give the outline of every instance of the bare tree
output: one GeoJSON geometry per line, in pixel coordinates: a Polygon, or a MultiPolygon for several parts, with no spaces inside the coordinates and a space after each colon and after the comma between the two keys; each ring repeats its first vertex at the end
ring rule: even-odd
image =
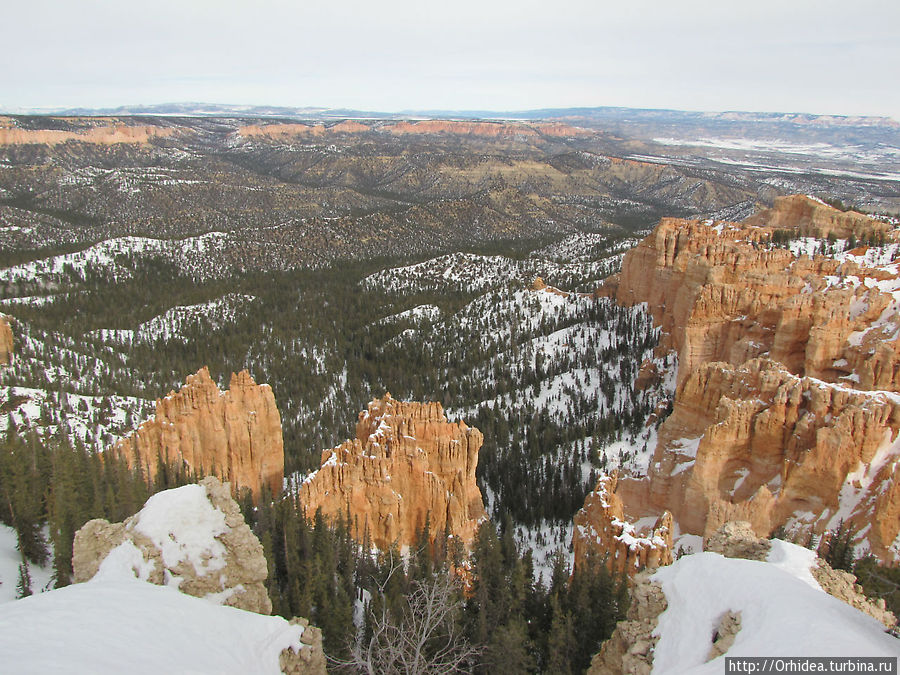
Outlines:
{"type": "MultiPolygon", "coordinates": [[[[398,617],[390,610],[387,602],[382,602],[380,612],[372,617],[372,633],[368,641],[361,635],[352,648],[351,659],[340,664],[348,669],[373,675],[434,675],[467,672],[472,668],[470,662],[480,651],[471,646],[459,630],[456,620],[463,604],[457,583],[445,574],[436,574],[428,580],[415,583],[413,591],[406,598],[398,617]]],[[[378,592],[384,601],[386,584],[395,570],[393,568],[384,583],[379,585],[378,592]]]]}

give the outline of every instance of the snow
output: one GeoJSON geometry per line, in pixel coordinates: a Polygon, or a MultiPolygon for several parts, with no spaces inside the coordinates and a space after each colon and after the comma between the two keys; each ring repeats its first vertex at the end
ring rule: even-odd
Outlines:
{"type": "Polygon", "coordinates": [[[811,568],[817,565],[817,555],[815,551],[777,539],[772,539],[770,550],[767,557],[768,562],[797,578],[816,590],[822,590],[820,586],[811,573],[811,568]]]}
{"type": "Polygon", "coordinates": [[[375,325],[387,325],[402,321],[410,321],[428,323],[436,321],[441,317],[441,311],[436,305],[426,305],[417,306],[399,313],[385,317],[376,322],[375,325]]]}
{"type": "Polygon", "coordinates": [[[146,560],[140,550],[130,540],[126,540],[110,551],[101,563],[98,570],[93,579],[106,580],[120,580],[124,577],[132,577],[147,582],[155,567],[155,562],[151,560],[146,560]]]}
{"type": "Polygon", "coordinates": [[[139,580],[122,578],[118,580],[99,579],[40,594],[0,606],[0,652],[3,656],[2,671],[12,673],[72,673],[152,675],[163,673],[280,674],[279,655],[286,648],[300,649],[303,627],[291,625],[281,617],[260,615],[230,607],[219,606],[181,593],[172,588],[152,585],[139,580]]]}
{"type": "Polygon", "coordinates": [[[136,342],[152,342],[161,338],[167,340],[179,339],[186,340],[183,336],[186,329],[192,326],[204,324],[207,330],[217,329],[235,321],[243,307],[255,300],[254,296],[235,293],[230,293],[211,301],[192,305],[176,306],[132,329],[98,329],[87,334],[99,338],[105,342],[129,344],[136,342]]]}
{"type": "Polygon", "coordinates": [[[722,674],[725,657],[706,662],[713,634],[722,615],[728,611],[741,612],[741,629],[726,656],[900,656],[900,641],[886,634],[878,621],[809,585],[808,580],[796,576],[803,554],[796,545],[781,542],[773,555],[777,564],[739,559],[729,559],[715,553],[702,553],[686,556],[656,572],[652,579],[661,583],[668,602],[654,633],[660,636],[655,648],[653,673],[722,674]]]}
{"type": "MultiPolygon", "coordinates": [[[[7,408],[7,414],[0,416],[0,433],[5,432],[10,418],[17,427],[32,427],[44,438],[59,433],[65,433],[73,443],[76,439],[100,452],[132,430],[138,420],[150,416],[153,402],[133,397],[115,396],[89,396],[71,393],[50,392],[45,390],[25,387],[0,387],[0,406],[7,408]],[[51,420],[42,420],[45,411],[51,416],[51,420]]],[[[65,373],[59,373],[61,379],[65,378],[65,373]]]]}
{"type": "MultiPolygon", "coordinates": [[[[19,569],[22,559],[17,547],[17,535],[13,528],[0,523],[0,605],[15,600],[16,596],[19,573],[19,569]]],[[[29,563],[28,567],[32,582],[31,589],[35,594],[51,586],[53,573],[51,563],[44,567],[39,567],[29,563]]]]}
{"type": "MultiPolygon", "coordinates": [[[[137,532],[146,536],[161,550],[164,563],[170,569],[185,561],[190,562],[199,576],[224,568],[225,563],[225,548],[216,537],[228,531],[224,514],[209,502],[205,486],[193,484],[158,493],[150,497],[131,526],[137,532]]],[[[177,587],[181,580],[174,576],[167,580],[169,584],[177,587]]]]}

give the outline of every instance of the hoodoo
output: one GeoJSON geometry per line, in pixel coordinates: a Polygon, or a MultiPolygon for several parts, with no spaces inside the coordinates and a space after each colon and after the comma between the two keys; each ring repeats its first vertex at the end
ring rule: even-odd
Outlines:
{"type": "Polygon", "coordinates": [[[271,387],[257,384],[246,370],[232,376],[229,390],[221,392],[205,366],[194,375],[189,376],[179,392],[173,392],[156,402],[156,416],[142,424],[134,433],[118,442],[110,451],[124,457],[131,466],[140,465],[149,478],[155,476],[160,457],[168,465],[183,465],[192,470],[215,474],[231,484],[236,490],[247,487],[257,497],[265,485],[275,494],[281,493],[284,468],[283,438],[280,418],[271,387]]]}
{"type": "MultiPolygon", "coordinates": [[[[678,356],[674,411],[659,429],[658,440],[646,477],[623,477],[613,486],[624,518],[648,523],[670,511],[678,532],[708,536],[728,520],[749,520],[758,536],[782,527],[790,534],[804,537],[836,529],[841,523],[854,529],[857,544],[888,562],[900,559],[900,339],[900,266],[894,262],[900,248],[898,231],[889,224],[855,213],[845,213],[806,196],[776,199],[775,206],[739,223],[663,219],[654,231],[624,258],[621,274],[606,285],[622,305],[645,303],[662,331],[658,353],[673,352],[678,356]]],[[[590,506],[610,487],[602,481],[575,522],[592,523],[590,506]]],[[[600,547],[614,554],[619,539],[612,537],[600,547]]]]}
{"type": "Polygon", "coordinates": [[[482,432],[461,422],[448,422],[440,403],[400,402],[388,395],[372,401],[359,416],[355,438],[322,453],[322,467],[305,479],[299,490],[300,501],[309,518],[320,508],[326,518],[335,518],[349,511],[353,535],[362,542],[367,536],[373,545],[386,549],[395,543],[402,547],[412,545],[427,523],[432,537],[446,532],[469,546],[485,513],[482,498],[475,476],[479,450],[483,441],[482,432]]]}

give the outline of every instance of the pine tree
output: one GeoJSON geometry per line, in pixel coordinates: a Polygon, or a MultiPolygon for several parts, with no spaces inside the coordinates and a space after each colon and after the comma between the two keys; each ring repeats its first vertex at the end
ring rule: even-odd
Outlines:
{"type": "Polygon", "coordinates": [[[32,595],[32,591],[31,587],[32,583],[28,563],[25,559],[20,564],[18,570],[18,580],[17,585],[16,598],[19,599],[32,595]]]}

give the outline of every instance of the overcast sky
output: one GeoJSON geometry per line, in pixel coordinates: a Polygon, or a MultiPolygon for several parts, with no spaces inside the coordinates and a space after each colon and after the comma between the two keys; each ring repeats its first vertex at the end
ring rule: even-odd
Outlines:
{"type": "Polygon", "coordinates": [[[492,0],[345,0],[259,0],[241,3],[230,0],[26,0],[6,5],[0,33],[5,61],[0,70],[1,108],[105,107],[185,101],[294,106],[349,107],[368,110],[441,109],[523,110],[532,108],[603,105],[701,110],[740,110],[900,116],[900,3],[896,0],[715,0],[555,0],[509,2],[492,0]]]}

